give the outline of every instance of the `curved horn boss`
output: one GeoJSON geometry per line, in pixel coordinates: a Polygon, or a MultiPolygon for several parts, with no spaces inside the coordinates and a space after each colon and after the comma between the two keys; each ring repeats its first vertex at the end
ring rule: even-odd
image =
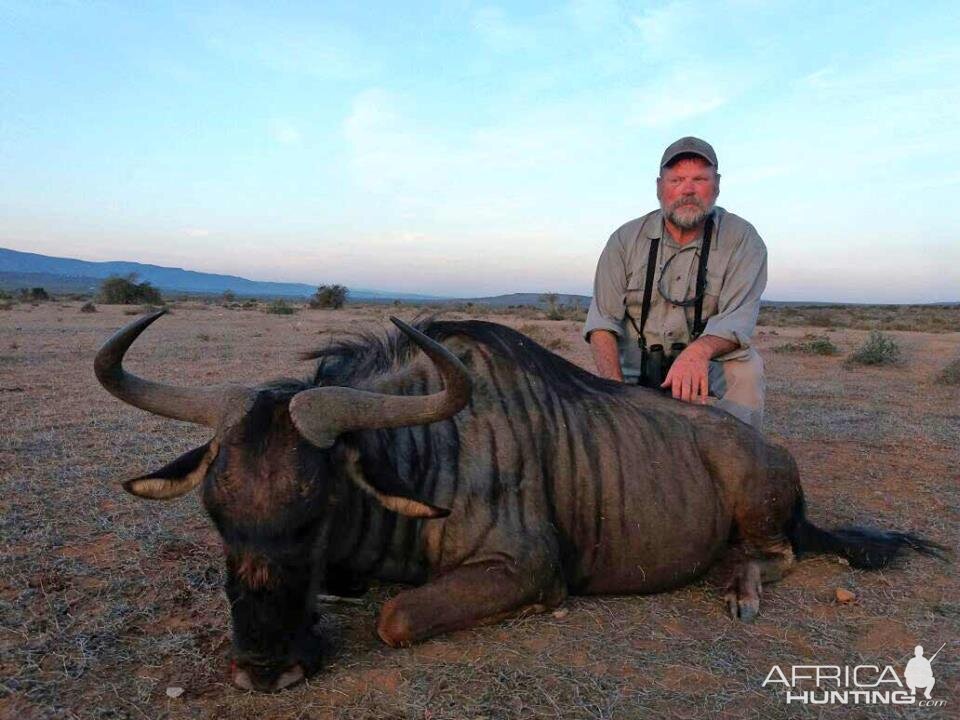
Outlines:
{"type": "Polygon", "coordinates": [[[429,424],[450,418],[466,406],[471,397],[472,383],[469,373],[461,361],[448,349],[395,317],[390,317],[391,321],[430,358],[440,373],[444,384],[444,390],[427,396],[391,395],[338,386],[314,388],[300,392],[290,401],[290,415],[295,425],[302,435],[319,448],[327,448],[333,445],[338,435],[355,430],[371,430],[429,424]]]}

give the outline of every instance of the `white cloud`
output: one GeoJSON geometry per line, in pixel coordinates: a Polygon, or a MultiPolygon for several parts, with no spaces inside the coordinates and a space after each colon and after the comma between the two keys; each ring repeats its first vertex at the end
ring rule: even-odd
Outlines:
{"type": "Polygon", "coordinates": [[[660,58],[690,52],[692,42],[705,33],[691,32],[691,30],[702,27],[703,11],[692,3],[681,0],[645,10],[641,15],[633,17],[633,23],[639,32],[644,52],[647,56],[660,58]]]}
{"type": "Polygon", "coordinates": [[[231,59],[254,64],[284,73],[303,74],[335,80],[352,80],[368,76],[375,68],[370,47],[358,34],[347,28],[312,17],[302,18],[272,14],[258,14],[251,10],[236,6],[222,6],[216,10],[194,17],[194,28],[209,48],[231,59]]]}
{"type": "Polygon", "coordinates": [[[203,228],[197,228],[189,227],[182,230],[183,234],[188,237],[193,238],[202,238],[207,237],[211,235],[211,231],[207,229],[203,228]]]}
{"type": "Polygon", "coordinates": [[[537,45],[537,31],[531,26],[524,26],[510,20],[502,8],[494,6],[485,6],[474,11],[472,19],[472,26],[482,40],[496,50],[503,52],[511,52],[529,50],[537,45]]]}
{"type": "Polygon", "coordinates": [[[302,140],[302,134],[298,128],[290,121],[281,119],[274,119],[269,122],[268,127],[268,132],[271,138],[276,142],[282,145],[298,145],[302,140]]]}
{"type": "Polygon", "coordinates": [[[726,104],[735,92],[729,77],[733,74],[730,69],[710,71],[705,67],[688,66],[672,69],[661,79],[656,79],[634,91],[634,102],[626,124],[653,128],[670,125],[708,113],[726,104]]]}
{"type": "Polygon", "coordinates": [[[619,20],[621,13],[619,3],[614,0],[571,0],[566,9],[566,13],[573,25],[580,31],[593,34],[607,30],[619,20]]]}

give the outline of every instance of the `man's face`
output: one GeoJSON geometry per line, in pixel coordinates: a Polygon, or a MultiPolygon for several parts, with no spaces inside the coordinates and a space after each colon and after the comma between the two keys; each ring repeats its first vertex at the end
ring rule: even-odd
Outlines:
{"type": "Polygon", "coordinates": [[[657,181],[657,196],[665,217],[678,227],[685,230],[693,229],[703,222],[707,215],[713,208],[719,193],[719,176],[712,165],[700,158],[679,159],[673,166],[663,169],[657,181]]]}

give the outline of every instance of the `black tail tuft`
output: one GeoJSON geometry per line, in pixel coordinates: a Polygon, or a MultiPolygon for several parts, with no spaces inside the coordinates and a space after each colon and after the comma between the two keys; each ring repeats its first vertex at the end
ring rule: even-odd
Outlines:
{"type": "Polygon", "coordinates": [[[818,528],[806,519],[803,501],[800,497],[795,507],[787,533],[795,553],[832,553],[847,559],[852,567],[864,569],[879,569],[888,565],[905,546],[921,554],[947,560],[948,548],[914,534],[896,531],[886,531],[861,527],[846,527],[830,530],[818,528]]]}

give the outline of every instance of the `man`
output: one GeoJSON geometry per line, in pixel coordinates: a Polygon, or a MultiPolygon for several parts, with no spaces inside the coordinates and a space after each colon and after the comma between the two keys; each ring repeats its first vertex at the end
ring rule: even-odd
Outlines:
{"type": "Polygon", "coordinates": [[[751,343],[766,279],[766,247],[754,227],[743,219],[715,205],[721,183],[715,149],[699,138],[685,137],[668,146],[662,157],[656,186],[660,209],[622,225],[610,238],[598,262],[592,301],[584,328],[584,337],[590,344],[599,374],[612,379],[662,388],[683,402],[712,403],[761,430],[764,399],[763,362],[751,343]],[[673,360],[664,379],[658,370],[673,360]],[[704,241],[704,229],[709,231],[709,245],[704,241]]]}

